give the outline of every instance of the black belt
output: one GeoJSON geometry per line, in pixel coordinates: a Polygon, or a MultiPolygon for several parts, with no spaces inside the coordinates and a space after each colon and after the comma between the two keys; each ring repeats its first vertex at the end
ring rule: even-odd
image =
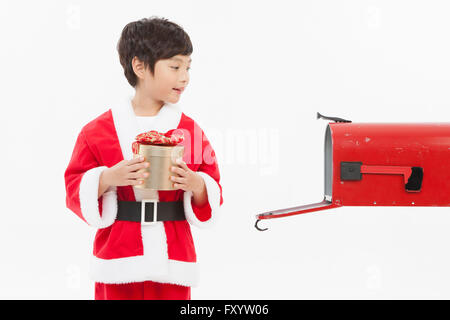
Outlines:
{"type": "Polygon", "coordinates": [[[118,207],[117,220],[126,221],[140,222],[143,224],[150,224],[157,221],[175,221],[186,220],[184,210],[183,201],[178,201],[160,202],[156,200],[128,201],[122,201],[118,200],[118,207]],[[142,210],[145,210],[144,219],[142,219],[142,210]],[[156,219],[154,219],[154,212],[156,212],[156,219]],[[156,211],[155,208],[155,203],[156,205],[156,211]]]}

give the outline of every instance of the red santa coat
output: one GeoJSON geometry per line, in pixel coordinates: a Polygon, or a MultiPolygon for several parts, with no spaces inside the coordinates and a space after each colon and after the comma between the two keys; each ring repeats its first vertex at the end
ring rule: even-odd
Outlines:
{"type": "Polygon", "coordinates": [[[153,191],[153,195],[137,193],[138,189],[131,186],[111,187],[98,199],[99,177],[102,171],[113,166],[124,159],[128,160],[132,159],[132,143],[137,135],[141,132],[131,102],[130,96],[85,125],[81,130],[76,141],[72,156],[64,175],[66,188],[66,206],[88,224],[98,229],[95,236],[89,276],[95,281],[103,283],[120,283],[139,282],[148,280],[190,286],[198,286],[198,265],[190,225],[194,225],[201,228],[210,226],[216,222],[223,201],[219,170],[214,151],[203,131],[195,121],[180,111],[176,105],[166,103],[155,117],[154,128],[146,128],[164,133],[172,129],[181,130],[186,138],[181,144],[186,148],[183,159],[190,169],[198,173],[205,180],[208,202],[202,207],[195,206],[192,200],[192,192],[183,190],[153,191]],[[186,220],[157,222],[152,225],[142,225],[138,222],[116,221],[118,200],[141,201],[145,197],[162,201],[183,201],[186,220]]]}

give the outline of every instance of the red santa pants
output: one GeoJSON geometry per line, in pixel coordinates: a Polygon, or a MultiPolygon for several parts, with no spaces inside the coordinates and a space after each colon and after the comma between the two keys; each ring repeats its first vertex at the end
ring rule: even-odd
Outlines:
{"type": "Polygon", "coordinates": [[[191,300],[191,289],[190,287],[173,284],[148,281],[140,282],[121,284],[113,284],[95,283],[95,300],[191,300]]]}

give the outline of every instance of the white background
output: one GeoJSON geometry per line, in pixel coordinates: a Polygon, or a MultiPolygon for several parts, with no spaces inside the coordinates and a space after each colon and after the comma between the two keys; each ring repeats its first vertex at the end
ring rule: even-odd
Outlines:
{"type": "Polygon", "coordinates": [[[0,240],[0,299],[93,299],[94,283],[88,278],[88,265],[95,231],[65,207],[64,171],[69,161],[77,135],[82,126],[108,109],[110,101],[132,92],[119,63],[116,45],[123,27],[129,22],[154,15],[167,18],[183,27],[190,36],[194,47],[190,84],[179,103],[183,111],[198,122],[209,138],[218,157],[224,201],[221,221],[214,229],[204,230],[192,227],[201,274],[200,286],[192,289],[192,299],[247,299],[450,298],[449,208],[412,207],[349,207],[261,222],[269,230],[261,233],[254,228],[255,215],[261,212],[321,201],[323,197],[323,143],[327,121],[316,119],[316,113],[347,118],[357,122],[436,122],[450,119],[450,80],[449,3],[445,1],[177,1],[99,1],[2,1],[0,11],[2,105],[1,109],[2,173],[0,240]]]}

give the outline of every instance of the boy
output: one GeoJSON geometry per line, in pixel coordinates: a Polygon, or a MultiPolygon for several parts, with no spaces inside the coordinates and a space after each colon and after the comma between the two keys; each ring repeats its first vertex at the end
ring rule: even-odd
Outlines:
{"type": "Polygon", "coordinates": [[[95,282],[95,299],[191,299],[191,287],[198,283],[196,254],[190,226],[209,227],[216,219],[223,201],[219,170],[214,151],[199,125],[175,106],[189,81],[190,56],[193,50],[190,38],[180,26],[165,19],[151,17],[127,24],[124,28],[117,46],[121,64],[128,82],[135,88],[135,95],[119,103],[85,125],[79,133],[71,159],[64,175],[66,187],[66,206],[85,222],[98,229],[94,241],[90,273],[95,282]],[[155,190],[136,188],[149,175],[142,170],[152,164],[140,158],[132,159],[132,144],[138,134],[153,130],[164,133],[171,130],[184,132],[185,140],[181,143],[185,148],[183,159],[171,169],[179,176],[172,179],[176,190],[155,190]],[[141,213],[143,207],[146,213],[141,213]]]}

